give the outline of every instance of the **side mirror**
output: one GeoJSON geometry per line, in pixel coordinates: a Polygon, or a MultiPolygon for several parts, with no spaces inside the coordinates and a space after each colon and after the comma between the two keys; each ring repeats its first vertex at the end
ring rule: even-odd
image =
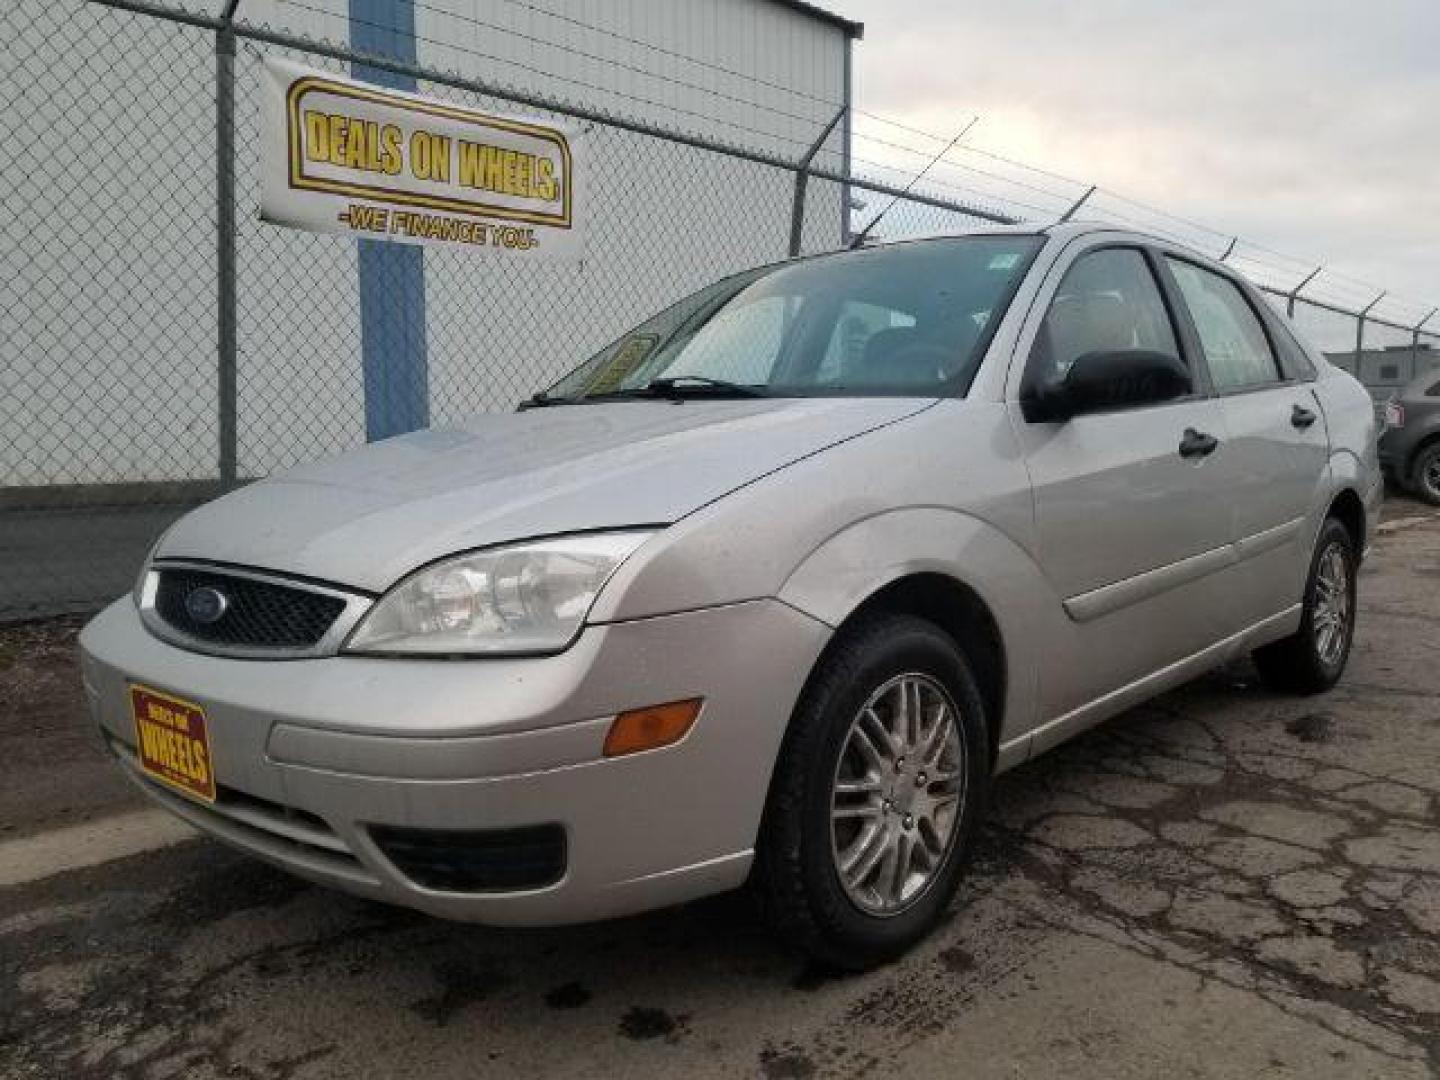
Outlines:
{"type": "Polygon", "coordinates": [[[1188,370],[1177,357],[1153,351],[1136,349],[1084,354],[1075,360],[1063,378],[1049,384],[1029,387],[1022,391],[1021,403],[1023,415],[1029,422],[1062,422],[1078,415],[1160,403],[1186,396],[1193,391],[1193,382],[1188,370]]]}

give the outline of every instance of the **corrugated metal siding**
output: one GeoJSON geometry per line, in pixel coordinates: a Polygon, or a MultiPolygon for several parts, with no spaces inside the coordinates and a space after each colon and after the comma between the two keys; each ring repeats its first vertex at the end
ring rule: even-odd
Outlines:
{"type": "MultiPolygon", "coordinates": [[[[70,20],[86,48],[57,39],[22,68],[0,71],[0,90],[36,69],[76,96],[51,132],[65,147],[10,158],[0,177],[16,195],[17,229],[41,235],[63,223],[43,249],[6,264],[18,295],[64,299],[83,284],[88,301],[37,311],[31,325],[0,334],[0,419],[6,432],[0,486],[211,477],[215,467],[213,176],[213,40],[202,32],[69,0],[11,0],[35,25],[70,20]],[[160,155],[149,172],[126,166],[171,145],[200,147],[197,160],[160,155]],[[76,175],[102,185],[106,197],[76,198],[76,175]],[[56,435],[67,429],[89,433],[72,447],[56,435]]],[[[786,255],[792,173],[597,126],[592,133],[588,255],[580,264],[533,264],[477,252],[427,249],[425,257],[433,423],[441,424],[484,408],[506,408],[524,390],[539,388],[640,319],[707,280],[786,255]]],[[[797,158],[832,114],[844,91],[844,30],[767,0],[416,0],[419,62],[797,158]]],[[[237,60],[240,469],[259,475],[359,443],[364,436],[359,356],[359,308],[353,243],[258,222],[259,48],[242,42],[237,60]]],[[[243,0],[241,20],[343,44],[350,38],[347,0],[243,0]]],[[[837,185],[812,182],[805,249],[836,246],[841,222],[837,185]]],[[[344,66],[291,53],[292,58],[334,71],[344,66]]],[[[454,91],[422,85],[422,91],[474,102],[454,91]]],[[[495,100],[475,103],[505,112],[524,111],[495,100]]],[[[69,99],[55,97],[35,107],[56,110],[69,99]]]]}
{"type": "MultiPolygon", "coordinates": [[[[843,99],[847,33],[839,26],[772,0],[416,0],[417,53],[420,63],[650,121],[707,137],[794,156],[812,141],[843,99]]],[[[339,41],[349,37],[346,0],[244,0],[241,20],[339,41]]]]}

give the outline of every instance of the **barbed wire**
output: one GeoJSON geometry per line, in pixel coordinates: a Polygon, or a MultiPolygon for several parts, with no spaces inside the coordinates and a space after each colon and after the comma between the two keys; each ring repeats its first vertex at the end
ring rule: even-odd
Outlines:
{"type": "MultiPolygon", "coordinates": [[[[1059,215],[1090,185],[1082,180],[990,149],[962,142],[947,150],[939,163],[939,174],[926,178],[925,188],[989,202],[1002,209],[1014,209],[1016,217],[1059,215]],[[953,177],[946,169],[1055,201],[1057,206],[1041,206],[1025,198],[953,177]],[[1066,187],[1062,190],[955,159],[968,157],[988,160],[1032,177],[1043,177],[1066,187]]],[[[1298,282],[1324,262],[1292,255],[1105,187],[1095,187],[1085,216],[1099,215],[1202,250],[1210,245],[1184,233],[1189,229],[1213,240],[1235,262],[1275,276],[1275,283],[1292,278],[1298,282]],[[1107,203],[1132,207],[1129,214],[1107,203]]],[[[805,114],[535,34],[450,8],[433,0],[413,0],[417,10],[621,70],[713,99],[818,129],[828,117],[805,114]]],[[[547,79],[716,125],[796,151],[808,145],[808,137],[766,129],[756,124],[606,86],[448,40],[414,33],[405,35],[430,46],[510,67],[547,79]]],[[[843,101],[745,71],[553,9],[532,0],[500,0],[506,4],[629,46],[833,109],[842,108],[843,101]]],[[[948,136],[852,104],[851,141],[928,161],[935,147],[916,147],[866,130],[856,122],[864,119],[940,145],[948,142],[948,136]]],[[[1308,285],[1345,304],[1361,308],[1386,291],[1373,283],[1326,267],[1308,285]]],[[[851,164],[905,175],[908,168],[852,151],[851,164]]],[[[1384,297],[1380,305],[1388,309],[1429,310],[1423,302],[1397,294],[1384,297]]],[[[345,17],[304,0],[279,0],[283,5],[337,20],[345,17]]],[[[348,22],[388,30],[387,25],[349,16],[348,22]]],[[[843,156],[843,151],[826,145],[820,151],[828,160],[843,156]]]]}
{"type": "MultiPolygon", "coordinates": [[[[415,8],[436,12],[473,26],[496,32],[549,49],[589,60],[674,86],[680,87],[811,126],[823,124],[828,118],[794,112],[643,67],[614,57],[608,57],[475,17],[449,11],[415,0],[415,8]]],[[[415,34],[406,36],[441,48],[474,54],[474,51],[453,43],[415,34]]],[[[331,14],[301,0],[281,0],[286,5],[308,11],[331,14]]],[[[568,81],[570,77],[551,72],[549,77],[568,81]]],[[[374,26],[362,19],[351,17],[349,21],[374,26]]],[[[501,62],[513,62],[503,58],[501,62]]]]}
{"type": "MultiPolygon", "coordinates": [[[[1032,211],[1043,217],[1058,217],[1063,208],[1045,207],[1026,202],[1014,197],[946,181],[931,175],[916,187],[918,191],[933,193],[939,191],[961,196],[969,200],[979,199],[990,200],[992,209],[1011,210],[1018,208],[1032,211]]],[[[897,173],[901,183],[907,181],[916,171],[852,154],[852,164],[897,173]]],[[[1015,214],[1017,218],[1025,219],[1025,215],[1015,214]]]]}
{"type": "MultiPolygon", "coordinates": [[[[819,95],[794,86],[766,79],[751,72],[741,71],[701,57],[616,31],[609,27],[586,21],[527,0],[500,0],[507,5],[531,11],[629,45],[660,54],[740,79],[828,106],[832,111],[843,106],[846,102],[823,95],[819,95]]],[[[857,108],[851,103],[850,110],[853,115],[864,117],[889,126],[928,138],[945,141],[943,137],[874,112],[857,108]]],[[[413,0],[416,8],[461,17],[452,10],[418,0],[413,0]]]]}
{"type": "MultiPolygon", "coordinates": [[[[1307,295],[1356,309],[1427,312],[1430,305],[1323,265],[1321,261],[1294,256],[1104,187],[1093,187],[1078,179],[993,150],[962,142],[946,150],[938,164],[940,174],[927,177],[922,190],[950,193],[1020,220],[1063,213],[1081,191],[1090,191],[1084,217],[1117,222],[1203,251],[1209,245],[1184,232],[1189,229],[1216,241],[1214,253],[1253,270],[1254,276],[1275,275],[1267,284],[1283,290],[1283,281],[1306,284],[1307,295]],[[1041,177],[1067,186],[1065,191],[956,160],[956,156],[983,158],[1030,176],[1041,177]],[[970,176],[1056,201],[1057,206],[1045,206],[968,180],[970,176]],[[969,174],[958,180],[945,169],[969,174]],[[1129,212],[1115,208],[1115,202],[1131,208],[1129,212]]],[[[449,41],[412,33],[405,36],[425,44],[527,72],[540,77],[736,131],[797,152],[807,145],[809,139],[596,83],[449,41]]],[[[808,125],[819,125],[825,118],[806,115],[562,43],[460,12],[430,0],[413,0],[417,9],[603,64],[726,102],[808,125]]],[[[842,106],[839,101],[560,12],[530,0],[500,0],[504,3],[628,45],[833,108],[842,106]]],[[[928,160],[933,151],[880,136],[854,125],[861,117],[934,143],[948,143],[948,136],[869,110],[852,108],[852,140],[928,160]]],[[[281,4],[314,14],[393,32],[393,26],[342,15],[303,0],[279,0],[281,4]]],[[[917,170],[852,152],[851,164],[904,176],[917,170]]],[[[843,158],[843,151],[826,146],[818,152],[828,159],[843,158]]]]}
{"type": "MultiPolygon", "coordinates": [[[[644,105],[657,109],[732,128],[750,135],[777,142],[793,150],[804,148],[806,141],[793,135],[773,131],[740,122],[731,118],[703,112],[631,92],[604,86],[569,75],[557,73],[522,61],[418,34],[404,36],[424,44],[519,69],[547,79],[644,105]]],[[[301,0],[281,0],[289,6],[328,16],[335,16],[330,12],[301,0]]],[[[392,28],[386,24],[352,16],[348,21],[354,25],[388,31],[392,28]]],[[[804,118],[810,123],[814,118],[804,118]]]]}
{"type": "MultiPolygon", "coordinates": [[[[1066,207],[1075,200],[1073,193],[1059,192],[961,162],[957,162],[946,157],[939,160],[943,167],[955,168],[1002,183],[1046,196],[1060,201],[1060,210],[1066,207]]],[[[928,160],[934,156],[932,152],[924,151],[865,135],[852,132],[852,140],[864,142],[875,142],[887,147],[902,150],[919,158],[928,160]]],[[[904,167],[886,165],[885,167],[904,171],[904,167]]],[[[963,143],[953,147],[951,153],[962,148],[963,143]]],[[[1017,205],[1027,205],[1017,201],[1017,205]]]]}

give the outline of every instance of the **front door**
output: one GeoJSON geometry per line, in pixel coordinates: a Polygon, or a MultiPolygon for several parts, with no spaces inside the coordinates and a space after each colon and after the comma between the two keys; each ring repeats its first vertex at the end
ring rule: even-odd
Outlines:
{"type": "MultiPolygon", "coordinates": [[[[1079,416],[1064,422],[1026,422],[1015,392],[1007,395],[1032,482],[1038,558],[1065,613],[1058,634],[1038,660],[1042,713],[1051,722],[1209,646],[1225,635],[1224,577],[1230,558],[1230,514],[1215,465],[1228,450],[1221,407],[1198,383],[1191,397],[1155,405],[1079,416]]],[[[1061,377],[1075,358],[1091,352],[1142,348],[1186,359],[1172,313],[1159,286],[1152,256],[1133,246],[1105,246],[1083,250],[1050,273],[1057,281],[1029,348],[1025,381],[1061,377]]]]}

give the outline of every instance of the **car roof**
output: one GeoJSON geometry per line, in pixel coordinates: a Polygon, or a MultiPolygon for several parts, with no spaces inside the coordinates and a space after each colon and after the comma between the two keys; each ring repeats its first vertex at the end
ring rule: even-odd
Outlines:
{"type": "Polygon", "coordinates": [[[882,249],[919,241],[962,238],[970,236],[1017,235],[1041,236],[1064,244],[1081,237],[1103,234],[1122,242],[1129,241],[1167,249],[1184,255],[1187,259],[1227,275],[1247,280],[1232,267],[1227,267],[1212,256],[1171,237],[1101,221],[1078,220],[1069,222],[1049,223],[1027,222],[973,226],[875,242],[864,245],[868,250],[882,249]]]}
{"type": "Polygon", "coordinates": [[[1102,221],[1077,220],[1057,223],[1022,222],[1011,224],[990,224],[936,232],[878,242],[867,246],[880,247],[920,240],[954,238],[991,235],[1042,235],[1061,241],[1067,241],[1078,237],[1101,233],[1112,234],[1186,252],[1207,262],[1214,262],[1211,257],[1177,240],[1159,234],[1102,221]]]}

